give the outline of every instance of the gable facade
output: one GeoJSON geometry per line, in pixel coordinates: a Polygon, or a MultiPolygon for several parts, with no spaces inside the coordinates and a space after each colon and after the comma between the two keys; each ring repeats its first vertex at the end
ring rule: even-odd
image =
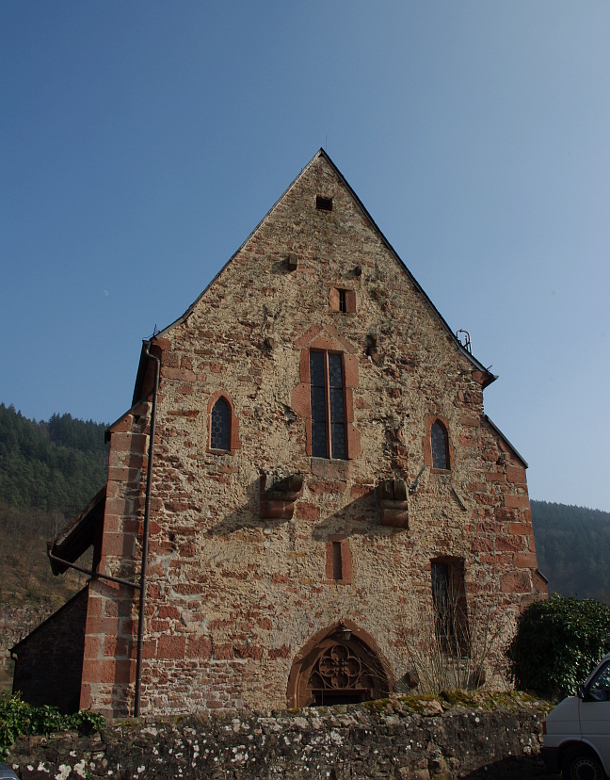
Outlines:
{"type": "Polygon", "coordinates": [[[538,575],[524,461],[483,413],[483,388],[495,379],[458,342],[326,154],[320,151],[186,314],[144,346],[132,409],[110,428],[110,452],[102,531],[96,550],[97,571],[120,580],[138,581],[144,535],[149,546],[143,604],[135,587],[94,577],[89,583],[80,705],[116,715],[133,713],[136,686],[142,714],[244,709],[257,710],[357,700],[407,689],[415,682],[412,647],[423,647],[449,589],[458,586],[461,614],[473,622],[475,609],[499,619],[501,639],[484,666],[488,681],[505,684],[502,650],[521,608],[546,594],[546,582],[538,575]],[[153,460],[148,480],[153,399],[155,403],[153,460]],[[137,637],[140,606],[143,610],[141,643],[137,637]],[[154,381],[156,360],[160,362],[158,392],[154,381]],[[143,531],[148,497],[149,533],[143,531]]]}

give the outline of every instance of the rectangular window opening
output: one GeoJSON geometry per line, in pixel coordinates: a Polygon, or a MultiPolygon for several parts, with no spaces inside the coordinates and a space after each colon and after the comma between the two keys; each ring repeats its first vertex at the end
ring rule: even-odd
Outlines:
{"type": "Polygon", "coordinates": [[[346,298],[346,289],[339,289],[339,311],[344,313],[347,311],[346,298]]]}
{"type": "Polygon", "coordinates": [[[467,656],[469,652],[469,632],[466,599],[464,583],[464,559],[446,559],[431,562],[431,568],[433,607],[436,639],[440,649],[454,656],[461,657],[467,656]]]}
{"type": "Polygon", "coordinates": [[[312,457],[347,459],[343,368],[341,354],[311,351],[310,356],[311,409],[312,443],[312,457]]]}
{"type": "Polygon", "coordinates": [[[342,580],[342,567],[341,546],[341,542],[332,542],[332,564],[333,580],[342,580]]]}
{"type": "Polygon", "coordinates": [[[328,211],[332,211],[333,207],[333,202],[332,198],[322,196],[318,195],[316,198],[316,209],[321,210],[328,211]]]}

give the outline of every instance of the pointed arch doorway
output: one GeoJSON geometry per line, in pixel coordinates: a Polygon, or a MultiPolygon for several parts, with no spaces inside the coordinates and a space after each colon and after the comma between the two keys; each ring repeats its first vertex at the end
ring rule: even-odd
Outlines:
{"type": "Polygon", "coordinates": [[[384,697],[389,695],[390,685],[386,664],[382,661],[375,642],[371,636],[349,620],[343,620],[315,634],[295,656],[289,678],[287,692],[288,707],[321,706],[356,703],[384,697]]]}

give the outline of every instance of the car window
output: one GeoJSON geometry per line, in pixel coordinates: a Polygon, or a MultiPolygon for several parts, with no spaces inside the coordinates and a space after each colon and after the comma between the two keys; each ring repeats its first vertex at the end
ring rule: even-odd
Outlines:
{"type": "Polygon", "coordinates": [[[607,701],[610,697],[610,662],[606,662],[597,672],[590,683],[588,692],[593,699],[597,701],[607,701]]]}

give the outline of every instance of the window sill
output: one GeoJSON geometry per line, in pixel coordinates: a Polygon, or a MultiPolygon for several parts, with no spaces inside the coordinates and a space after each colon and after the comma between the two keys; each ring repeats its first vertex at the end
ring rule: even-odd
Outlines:
{"type": "Polygon", "coordinates": [[[333,585],[353,585],[353,577],[348,579],[326,579],[322,580],[322,584],[333,585]]]}

